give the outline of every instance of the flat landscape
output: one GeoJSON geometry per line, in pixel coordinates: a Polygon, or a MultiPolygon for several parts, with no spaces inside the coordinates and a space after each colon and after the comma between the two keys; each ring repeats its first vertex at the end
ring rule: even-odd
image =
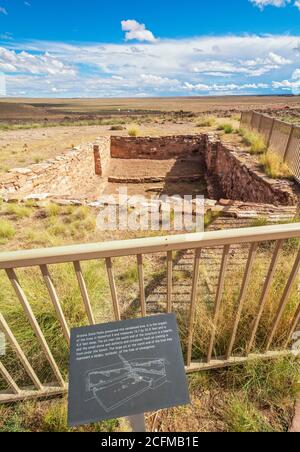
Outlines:
{"type": "Polygon", "coordinates": [[[240,113],[246,110],[257,109],[297,123],[300,123],[300,96],[228,96],[228,97],[162,98],[140,99],[46,99],[8,98],[0,101],[0,173],[15,167],[22,167],[48,159],[65,152],[74,146],[94,141],[98,136],[126,135],[129,128],[138,127],[140,135],[165,135],[199,133],[198,124],[208,117],[213,116],[223,123],[230,119],[235,127],[239,126],[240,113]]]}
{"type": "Polygon", "coordinates": [[[233,96],[189,97],[170,97],[148,98],[86,99],[61,99],[7,98],[0,102],[0,120],[13,119],[26,119],[33,118],[38,119],[63,117],[65,115],[107,115],[114,114],[118,115],[122,114],[126,115],[131,113],[136,114],[141,114],[149,112],[155,112],[159,113],[168,112],[191,112],[195,113],[227,111],[231,110],[242,111],[240,110],[276,108],[287,106],[295,108],[300,106],[300,96],[233,96]]]}

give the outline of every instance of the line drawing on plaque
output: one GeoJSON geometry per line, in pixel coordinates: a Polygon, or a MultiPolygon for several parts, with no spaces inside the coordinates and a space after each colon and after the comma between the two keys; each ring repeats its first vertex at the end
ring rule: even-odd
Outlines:
{"type": "Polygon", "coordinates": [[[157,389],[161,386],[169,383],[167,376],[167,367],[169,364],[164,358],[146,359],[142,358],[128,361],[122,355],[118,355],[120,361],[112,365],[91,370],[86,373],[85,380],[85,385],[87,396],[86,402],[95,399],[102,408],[108,413],[119,407],[124,405],[129,401],[148,391],[153,391],[157,389]]]}

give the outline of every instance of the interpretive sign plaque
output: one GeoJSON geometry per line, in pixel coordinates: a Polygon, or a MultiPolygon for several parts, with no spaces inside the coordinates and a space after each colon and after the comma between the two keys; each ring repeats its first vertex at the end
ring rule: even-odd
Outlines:
{"type": "Polygon", "coordinates": [[[71,344],[69,390],[69,425],[73,426],[87,424],[103,420],[128,416],[190,403],[187,382],[175,315],[170,314],[142,318],[74,329],[71,332],[71,344]]]}

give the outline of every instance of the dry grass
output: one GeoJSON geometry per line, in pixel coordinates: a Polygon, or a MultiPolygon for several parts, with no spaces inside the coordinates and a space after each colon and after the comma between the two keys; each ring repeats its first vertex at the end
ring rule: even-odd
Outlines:
{"type": "Polygon", "coordinates": [[[0,243],[4,243],[8,240],[12,239],[15,235],[15,229],[13,224],[9,221],[4,219],[0,219],[0,243]]]}
{"type": "Polygon", "coordinates": [[[230,123],[222,123],[224,124],[220,124],[217,128],[218,131],[222,131],[226,134],[230,134],[234,132],[234,128],[232,124],[230,123]]]}
{"type": "MultiPolygon", "coordinates": [[[[192,406],[163,411],[156,420],[156,428],[160,431],[190,431],[194,429],[209,431],[285,431],[289,422],[296,389],[294,382],[297,368],[289,359],[268,365],[258,363],[217,373],[199,374],[189,377],[191,388],[192,406]]],[[[5,222],[14,218],[15,235],[10,237],[5,246],[14,248],[39,246],[42,240],[47,245],[102,240],[95,230],[94,213],[90,208],[64,207],[49,204],[41,209],[26,205],[31,215],[15,217],[16,209],[6,212],[6,206],[2,204],[0,212],[5,212],[5,222]],[[91,222],[90,230],[81,226],[91,222]]],[[[44,334],[63,373],[67,376],[68,360],[68,348],[38,269],[18,270],[18,276],[44,334]]],[[[0,431],[67,431],[65,402],[54,401],[28,404],[25,410],[23,403],[4,412],[0,422],[0,431]]],[[[5,275],[1,274],[0,310],[4,315],[42,381],[53,381],[52,373],[5,275]]],[[[72,327],[86,324],[87,320],[72,265],[52,265],[50,271],[68,323],[72,327]]],[[[257,310],[258,299],[271,255],[272,249],[264,244],[260,248],[251,280],[233,353],[241,354],[249,337],[249,329],[257,310]]],[[[113,316],[109,287],[104,262],[92,261],[83,264],[83,271],[97,322],[101,323],[112,320],[113,316]]],[[[284,247],[274,282],[269,295],[257,337],[256,349],[260,350],[263,346],[266,334],[275,313],[299,243],[294,241],[284,247]]],[[[222,355],[226,350],[229,335],[233,322],[243,269],[237,266],[234,274],[227,278],[218,327],[214,355],[222,355]]],[[[211,331],[214,296],[207,290],[199,293],[195,330],[193,359],[205,356],[211,331]]],[[[122,306],[128,306],[131,301],[139,299],[139,291],[136,261],[135,257],[114,259],[116,283],[122,306]]],[[[150,256],[145,259],[145,280],[146,286],[160,280],[165,274],[165,256],[150,256]]],[[[292,292],[287,310],[277,332],[273,346],[281,347],[290,321],[299,302],[296,285],[292,292]]],[[[27,383],[26,376],[10,348],[4,362],[20,385],[27,383]]],[[[178,316],[184,352],[186,340],[187,311],[178,310],[178,316]]],[[[97,431],[119,428],[118,423],[103,423],[98,426],[90,426],[97,431]]],[[[139,310],[132,309],[127,316],[139,315],[139,310]]],[[[185,283],[190,276],[186,273],[181,282],[185,283]]],[[[154,418],[151,414],[147,420],[151,426],[154,418]]],[[[201,278],[205,275],[201,266],[201,278]]]]}
{"type": "Polygon", "coordinates": [[[282,162],[282,160],[279,155],[270,151],[268,151],[260,158],[260,162],[262,165],[266,174],[270,177],[275,179],[278,178],[291,178],[293,177],[290,170],[289,169],[288,165],[284,162],[282,162]]]}
{"type": "Polygon", "coordinates": [[[136,126],[132,126],[132,127],[128,129],[128,135],[131,137],[137,137],[140,133],[140,131],[138,127],[136,126]]]}
{"type": "Polygon", "coordinates": [[[216,123],[216,118],[211,116],[203,116],[198,122],[197,120],[196,126],[199,127],[213,127],[216,123]]]}
{"type": "Polygon", "coordinates": [[[239,132],[243,139],[243,143],[250,147],[249,151],[250,151],[251,154],[264,154],[267,150],[263,136],[255,132],[245,129],[240,129],[240,132],[239,132]]]}

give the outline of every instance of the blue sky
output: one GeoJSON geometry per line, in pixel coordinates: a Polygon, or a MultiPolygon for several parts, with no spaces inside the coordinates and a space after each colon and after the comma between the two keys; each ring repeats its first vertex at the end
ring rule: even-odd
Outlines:
{"type": "Polygon", "coordinates": [[[98,0],[73,1],[43,0],[0,0],[0,95],[44,97],[104,97],[245,94],[291,93],[299,94],[300,90],[300,0],[218,0],[200,1],[154,0],[150,2],[131,0],[113,2],[98,0]]]}

